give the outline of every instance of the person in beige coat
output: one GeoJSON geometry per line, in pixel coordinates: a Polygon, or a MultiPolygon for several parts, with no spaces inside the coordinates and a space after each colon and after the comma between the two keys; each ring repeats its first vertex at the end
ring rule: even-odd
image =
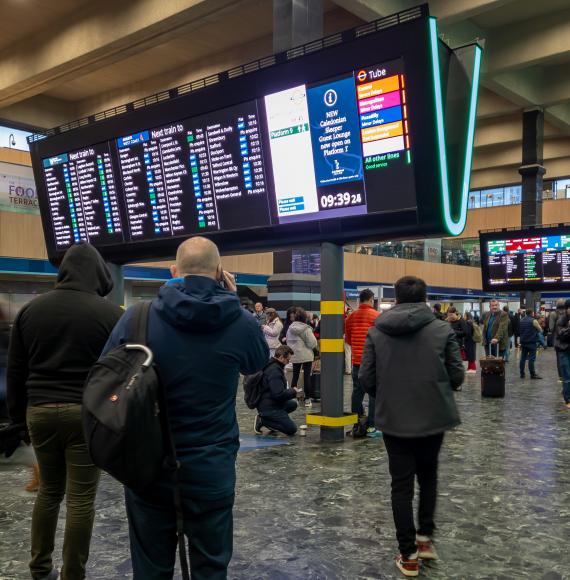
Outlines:
{"type": "Polygon", "coordinates": [[[311,370],[318,344],[311,327],[307,323],[307,316],[305,310],[301,308],[296,308],[294,320],[288,329],[286,338],[287,344],[293,349],[294,353],[291,361],[293,364],[293,374],[291,387],[296,388],[299,380],[301,369],[303,370],[304,380],[304,393],[306,406],[311,406],[311,370]]]}

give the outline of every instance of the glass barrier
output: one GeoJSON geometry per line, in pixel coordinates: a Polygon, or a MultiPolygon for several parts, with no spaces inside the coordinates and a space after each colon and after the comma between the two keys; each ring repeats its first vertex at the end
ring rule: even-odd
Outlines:
{"type": "MultiPolygon", "coordinates": [[[[510,185],[470,191],[468,201],[468,208],[473,209],[520,204],[522,200],[522,185],[510,185]]],[[[545,180],[543,183],[543,200],[567,199],[570,195],[570,178],[563,178],[555,180],[545,180]]]]}
{"type": "Polygon", "coordinates": [[[386,257],[424,261],[457,265],[479,267],[481,262],[480,255],[479,238],[445,238],[443,239],[436,239],[374,243],[345,246],[345,251],[359,254],[386,257]]]}

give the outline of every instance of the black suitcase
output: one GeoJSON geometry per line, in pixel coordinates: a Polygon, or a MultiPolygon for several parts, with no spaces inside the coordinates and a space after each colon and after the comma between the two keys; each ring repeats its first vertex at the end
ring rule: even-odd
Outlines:
{"type": "Polygon", "coordinates": [[[321,376],[320,372],[316,372],[311,375],[311,398],[316,402],[320,401],[321,397],[321,376]]]}
{"type": "Polygon", "coordinates": [[[480,359],[481,373],[481,393],[482,397],[497,398],[505,398],[505,363],[503,358],[492,356],[480,359]]]}

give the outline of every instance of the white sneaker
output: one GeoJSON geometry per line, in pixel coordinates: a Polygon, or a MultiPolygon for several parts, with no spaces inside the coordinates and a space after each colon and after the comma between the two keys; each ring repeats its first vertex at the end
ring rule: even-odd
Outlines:
{"type": "Polygon", "coordinates": [[[470,369],[466,371],[466,374],[476,374],[477,371],[472,369],[470,369]]]}

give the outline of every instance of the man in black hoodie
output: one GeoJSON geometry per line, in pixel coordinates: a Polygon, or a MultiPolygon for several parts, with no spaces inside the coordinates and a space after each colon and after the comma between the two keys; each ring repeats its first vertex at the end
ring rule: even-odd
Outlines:
{"type": "Polygon", "coordinates": [[[419,572],[419,559],[437,559],[432,540],[437,489],[437,465],[444,432],[458,425],[460,421],[452,391],[460,386],[464,379],[464,370],[455,334],[449,324],[436,318],[426,304],[426,286],[424,281],[408,275],[395,283],[396,306],[379,317],[369,332],[365,345],[359,375],[360,382],[369,395],[376,398],[375,425],[383,431],[392,482],[392,507],[400,553],[396,559],[397,568],[406,576],[417,576],[419,572]],[[419,509],[419,527],[416,534],[413,513],[414,482],[416,475],[420,486],[419,509]]]}
{"type": "Polygon", "coordinates": [[[263,427],[273,431],[279,431],[290,436],[294,435],[297,431],[297,427],[289,415],[297,409],[297,403],[295,399],[302,389],[288,388],[284,368],[290,361],[294,351],[288,345],[281,345],[276,349],[274,357],[264,369],[262,395],[257,407],[258,414],[254,422],[254,432],[261,436],[263,427]]]}
{"type": "Polygon", "coordinates": [[[98,251],[87,243],[70,247],[60,266],[55,289],[33,300],[20,311],[13,325],[8,356],[7,381],[7,399],[10,418],[13,423],[27,424],[40,469],[40,486],[32,516],[30,571],[34,579],[56,579],[58,574],[51,562],[60,504],[67,493],[67,512],[63,551],[62,580],[84,579],[94,517],[94,504],[100,472],[91,462],[82,432],[81,409],[84,382],[90,369],[98,358],[113,328],[123,313],[122,309],[103,298],[113,289],[111,275],[98,251]]]}
{"type": "MultiPolygon", "coordinates": [[[[190,543],[190,560],[193,580],[225,580],[233,546],[233,509],[235,486],[235,463],[240,440],[235,408],[239,374],[253,374],[265,367],[269,359],[269,348],[262,332],[254,317],[240,306],[233,276],[222,269],[219,252],[215,244],[205,238],[196,236],[185,241],[178,248],[175,265],[171,266],[172,280],[160,289],[149,313],[148,344],[152,351],[160,379],[166,393],[169,420],[180,467],[178,477],[181,487],[185,531],[190,543]]],[[[125,489],[134,580],[161,580],[173,577],[177,543],[173,485],[169,476],[141,492],[125,489]]],[[[127,341],[132,310],[128,310],[114,330],[103,352],[108,351],[127,341]]]]}

